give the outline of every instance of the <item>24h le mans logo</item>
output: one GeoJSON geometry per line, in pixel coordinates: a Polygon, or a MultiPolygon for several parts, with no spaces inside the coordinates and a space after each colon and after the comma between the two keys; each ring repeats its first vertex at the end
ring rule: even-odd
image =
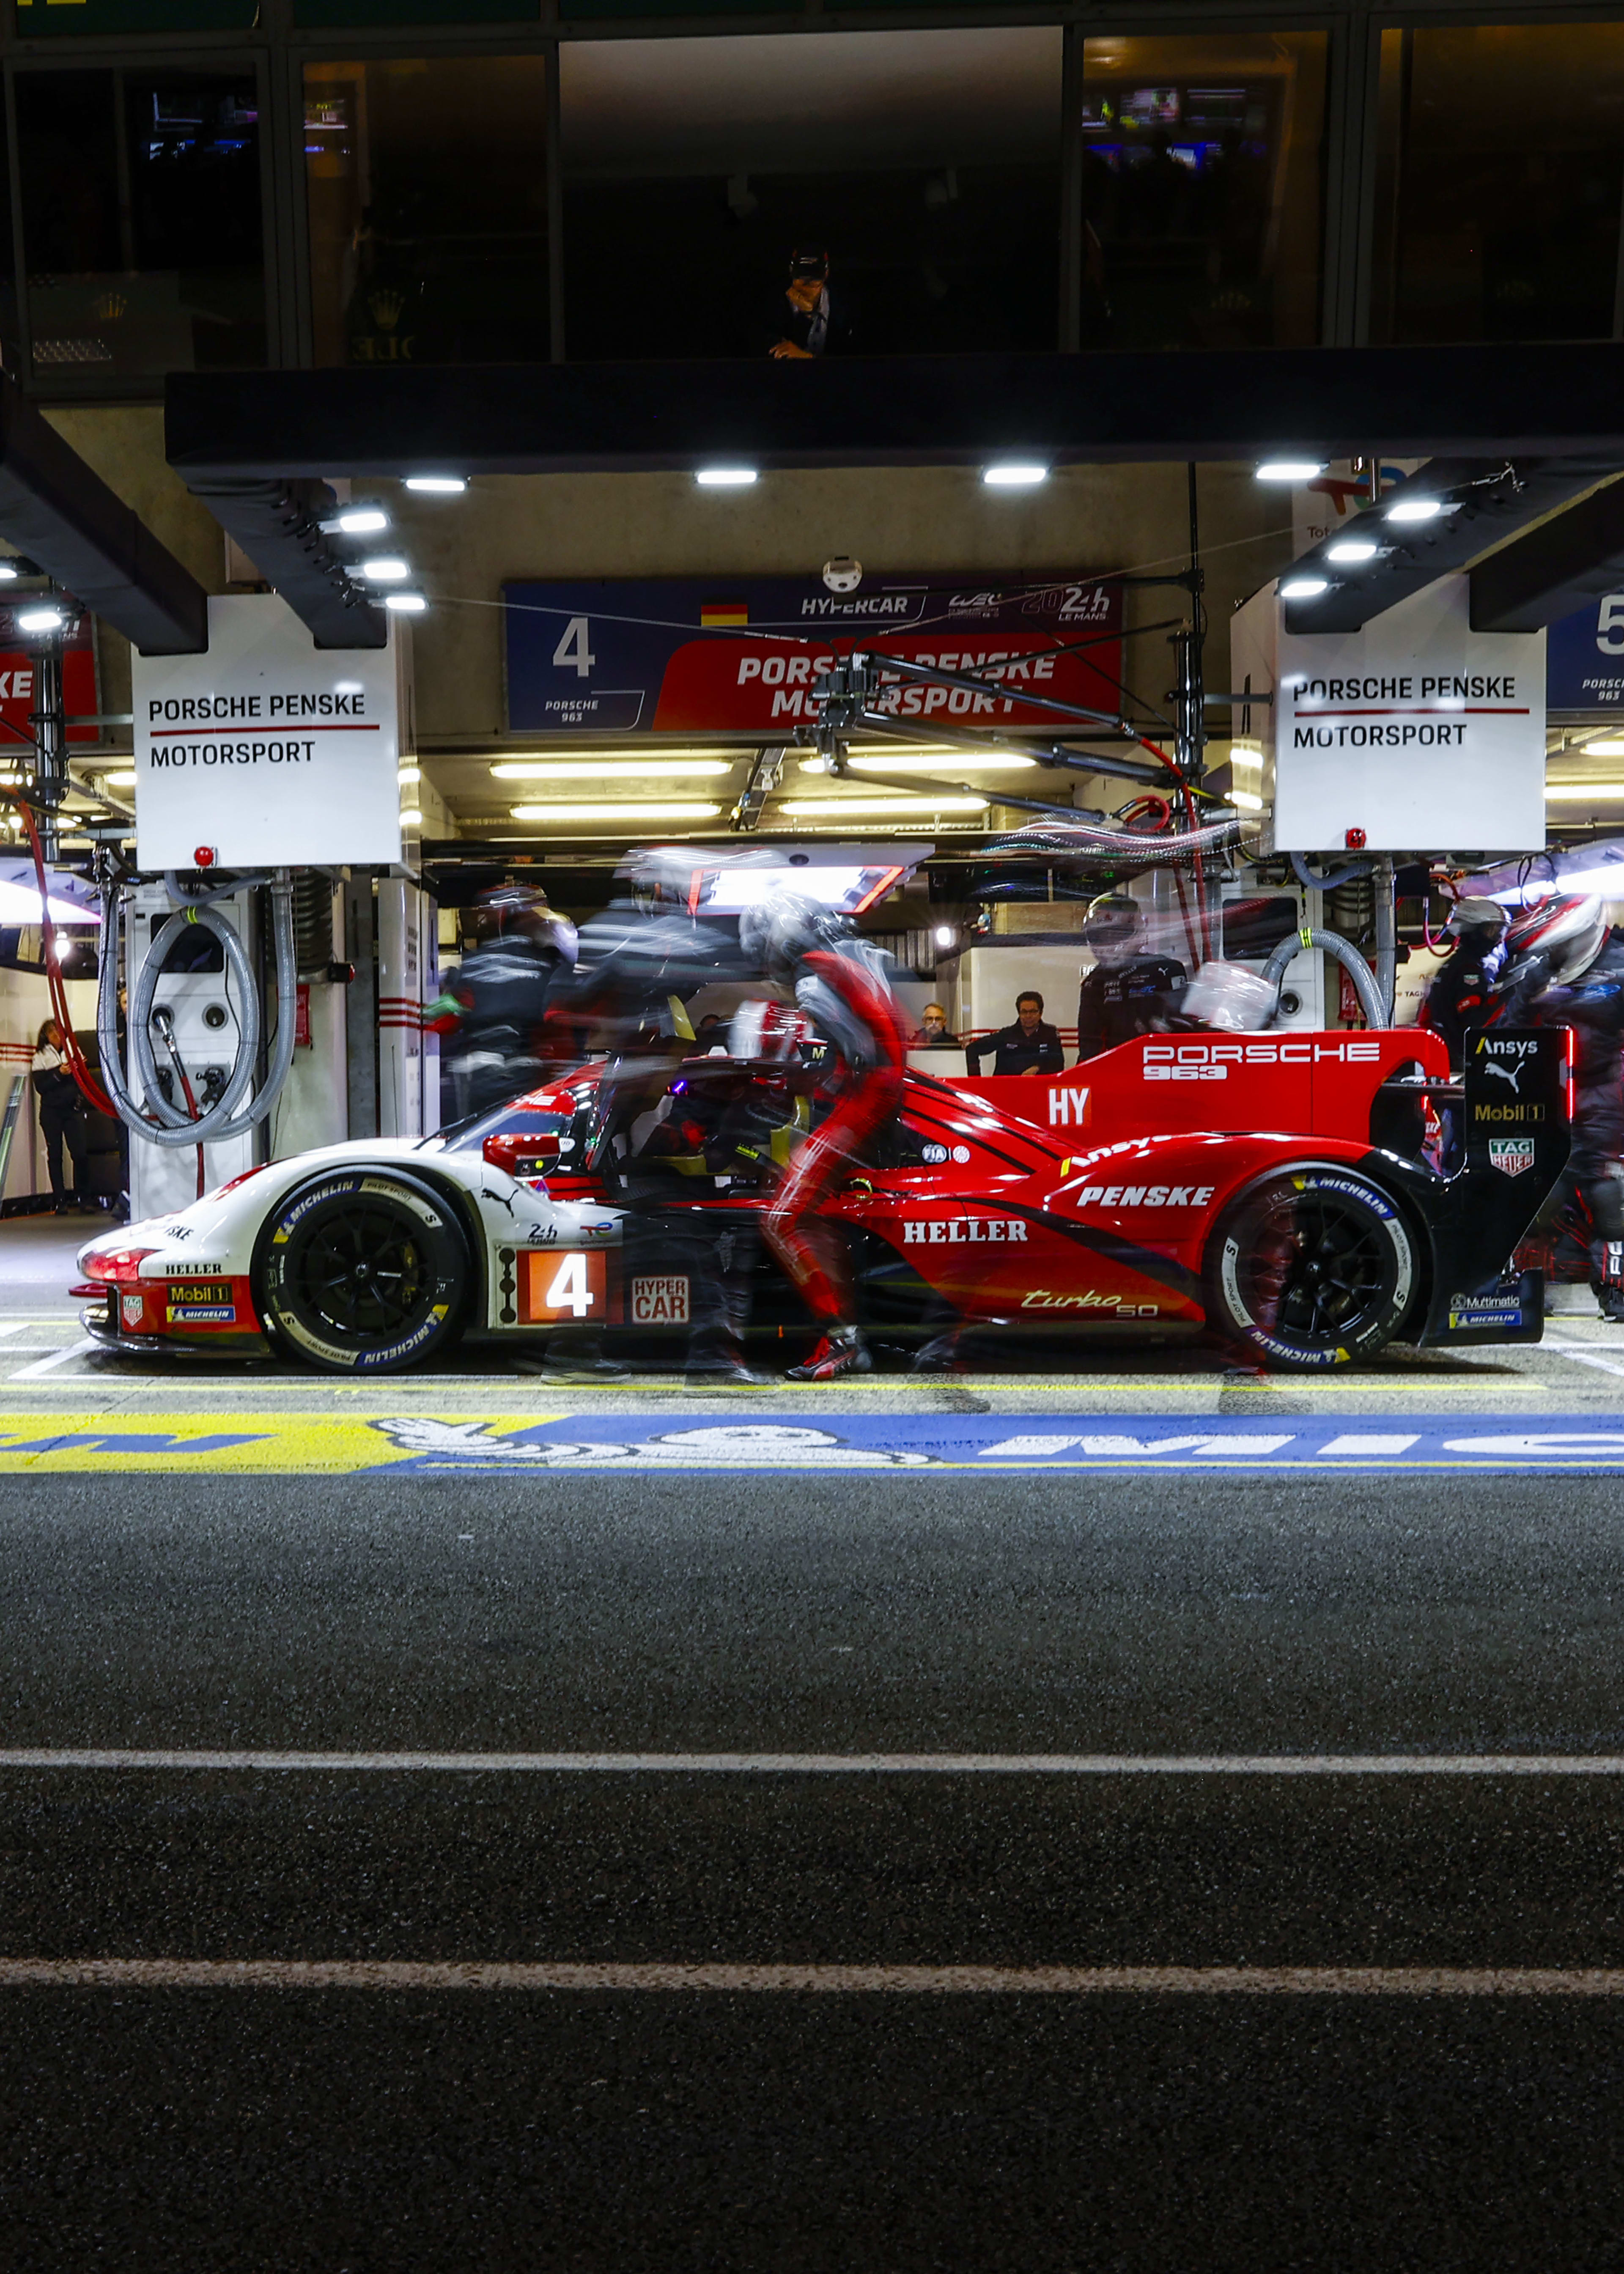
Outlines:
{"type": "Polygon", "coordinates": [[[1493,1168],[1509,1176],[1516,1176],[1533,1167],[1535,1161],[1535,1143],[1531,1138],[1491,1138],[1488,1144],[1489,1160],[1493,1168]]]}

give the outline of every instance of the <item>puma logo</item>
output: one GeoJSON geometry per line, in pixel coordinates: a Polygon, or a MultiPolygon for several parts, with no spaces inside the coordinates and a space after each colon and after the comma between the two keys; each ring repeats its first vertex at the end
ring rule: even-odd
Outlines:
{"type": "Polygon", "coordinates": [[[1515,1095],[1520,1096],[1520,1077],[1524,1066],[1521,1061],[1509,1065],[1497,1059],[1490,1059],[1484,1069],[1485,1073],[1496,1075],[1507,1081],[1512,1088],[1515,1095]]]}

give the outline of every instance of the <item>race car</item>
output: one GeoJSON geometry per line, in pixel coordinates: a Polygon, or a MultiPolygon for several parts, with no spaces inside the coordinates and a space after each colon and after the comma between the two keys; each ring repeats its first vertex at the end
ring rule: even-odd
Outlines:
{"type": "MultiPolygon", "coordinates": [[[[846,1229],[864,1322],[915,1337],[966,1322],[1095,1338],[1214,1337],[1270,1366],[1316,1369],[1372,1356],[1387,1344],[1538,1341],[1544,1323],[1541,1275],[1509,1271],[1507,1262],[1564,1168],[1568,1147],[1570,1051],[1563,1031],[1484,1034],[1458,1082],[1435,1035],[1404,1030],[1142,1035],[1058,1076],[944,1081],[911,1071],[895,1122],[823,1210],[846,1229]],[[1460,1163],[1437,1165],[1441,1103],[1460,1133],[1460,1163]]],[[[425,1140],[358,1141],[252,1170],[176,1214],[101,1236],[79,1254],[86,1331],[123,1352],[282,1352],[332,1371],[388,1372],[442,1357],[463,1337],[538,1337],[564,1326],[612,1329],[659,1351],[688,1325],[691,1287],[677,1222],[753,1213],[808,1124],[808,1098],[775,1065],[713,1057],[593,1062],[472,1122],[425,1140]]],[[[814,1329],[793,1289],[763,1258],[754,1323],[809,1340],[814,1329]]]]}

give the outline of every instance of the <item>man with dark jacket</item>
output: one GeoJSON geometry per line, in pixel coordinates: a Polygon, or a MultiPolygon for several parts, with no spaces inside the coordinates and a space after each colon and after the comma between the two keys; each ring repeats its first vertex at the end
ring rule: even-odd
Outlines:
{"type": "Polygon", "coordinates": [[[980,1077],[981,1058],[989,1052],[994,1055],[993,1075],[1048,1075],[1064,1072],[1064,1058],[1057,1029],[1042,1021],[1043,997],[1028,990],[1016,998],[1017,1021],[989,1036],[966,1044],[966,1055],[971,1076],[980,1077]]]}

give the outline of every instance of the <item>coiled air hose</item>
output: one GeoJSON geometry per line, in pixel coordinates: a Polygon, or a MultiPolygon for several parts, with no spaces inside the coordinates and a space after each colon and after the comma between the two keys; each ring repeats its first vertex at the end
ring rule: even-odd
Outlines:
{"type": "Polygon", "coordinates": [[[1282,940],[1270,955],[1261,975],[1276,990],[1276,1002],[1284,974],[1292,959],[1304,949],[1316,948],[1332,955],[1351,977],[1367,1027],[1382,1029],[1390,1023],[1390,1013],[1383,1002],[1374,973],[1356,947],[1340,934],[1306,925],[1282,940]]]}
{"type": "Polygon", "coordinates": [[[189,894],[169,876],[170,892],[185,902],[161,926],[130,988],[127,1022],[131,1064],[128,1075],[121,1061],[117,1035],[118,938],[121,906],[117,886],[105,887],[100,949],[97,1027],[104,1084],[120,1119],[144,1141],[166,1148],[199,1147],[244,1135],[268,1113],[287,1079],[294,1045],[298,988],[290,872],[279,869],[267,878],[257,876],[221,884],[199,895],[189,894]],[[169,949],[189,924],[208,930],[221,945],[229,976],[236,982],[239,1028],[236,1060],[221,1096],[196,1120],[163,1096],[150,1033],[157,988],[169,949]],[[253,974],[236,929],[212,904],[252,884],[269,882],[277,978],[277,1023],[272,1060],[262,1086],[249,1098],[260,1044],[262,1020],[253,974]],[[150,1103],[146,1112],[134,1102],[129,1074],[150,1103]]]}

